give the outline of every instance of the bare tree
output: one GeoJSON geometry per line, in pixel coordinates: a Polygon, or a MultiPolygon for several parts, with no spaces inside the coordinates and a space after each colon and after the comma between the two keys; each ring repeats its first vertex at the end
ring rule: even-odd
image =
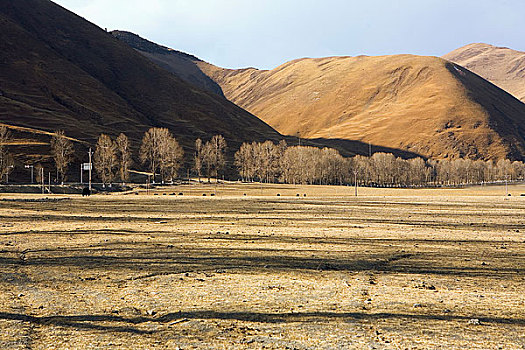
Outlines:
{"type": "Polygon", "coordinates": [[[12,157],[9,152],[7,146],[10,140],[11,136],[9,129],[5,126],[0,126],[0,181],[9,174],[12,169],[13,165],[13,161],[12,157]]]}
{"type": "Polygon", "coordinates": [[[120,180],[124,183],[129,180],[129,170],[132,163],[130,145],[128,137],[123,133],[122,133],[117,137],[116,141],[118,157],[119,169],[120,180]]]}
{"type": "Polygon", "coordinates": [[[250,163],[251,171],[253,173],[253,177],[256,178],[262,183],[264,178],[265,178],[264,171],[266,167],[263,163],[264,152],[263,151],[262,143],[252,142],[251,145],[252,157],[253,157],[250,163]]]}
{"type": "Polygon", "coordinates": [[[423,159],[418,157],[419,158],[413,158],[408,161],[410,171],[409,176],[408,183],[415,185],[421,185],[425,184],[429,181],[430,171],[423,159]]]}
{"type": "Polygon", "coordinates": [[[243,181],[249,181],[251,173],[250,170],[251,164],[251,160],[253,157],[252,146],[247,143],[243,143],[238,151],[234,154],[234,163],[236,166],[243,181]]]}
{"type": "Polygon", "coordinates": [[[214,163],[214,156],[213,158],[214,153],[212,144],[210,142],[206,142],[202,147],[201,150],[203,166],[205,166],[207,178],[208,178],[208,183],[211,182],[212,171],[214,163]]]}
{"type": "Polygon", "coordinates": [[[510,179],[513,172],[513,169],[511,161],[507,159],[501,159],[497,162],[496,166],[498,170],[498,178],[501,180],[510,179]]]}
{"type": "Polygon", "coordinates": [[[140,149],[140,159],[143,164],[149,164],[149,169],[153,175],[153,183],[155,183],[155,177],[158,165],[159,159],[159,152],[158,145],[160,137],[158,132],[159,128],[150,128],[144,135],[142,141],[140,149]]]}
{"type": "Polygon", "coordinates": [[[275,176],[277,179],[281,176],[282,168],[281,162],[282,162],[285,152],[288,147],[288,146],[285,140],[281,140],[277,146],[276,145],[275,154],[274,164],[273,166],[275,169],[275,176]]]}
{"type": "Polygon", "coordinates": [[[345,178],[348,174],[348,165],[344,158],[340,154],[337,150],[330,148],[323,148],[320,152],[320,159],[318,159],[319,167],[319,182],[322,184],[342,184],[345,178]]]}
{"type": "Polygon", "coordinates": [[[202,150],[203,158],[203,162],[207,169],[208,181],[209,183],[211,175],[214,175],[218,181],[219,173],[225,166],[225,150],[227,145],[225,140],[222,135],[214,135],[212,139],[203,146],[202,150]]]}
{"type": "Polygon", "coordinates": [[[60,182],[62,183],[65,181],[67,168],[72,159],[72,156],[74,152],[73,143],[65,136],[64,131],[60,130],[56,131],[51,140],[51,145],[52,153],[55,163],[57,171],[60,177],[60,182]]]}
{"type": "Polygon", "coordinates": [[[219,176],[219,171],[223,170],[225,166],[225,151],[227,144],[223,136],[221,135],[214,135],[210,141],[212,146],[213,154],[214,170],[217,180],[219,176]]]}
{"type": "Polygon", "coordinates": [[[111,138],[111,137],[105,134],[101,134],[98,139],[94,156],[94,165],[102,181],[104,186],[108,183],[112,182],[115,176],[115,172],[114,171],[117,166],[117,146],[115,142],[111,138]]]}
{"type": "Polygon", "coordinates": [[[155,175],[158,170],[162,177],[162,181],[169,180],[171,181],[176,174],[180,167],[183,156],[183,150],[168,129],[164,128],[150,128],[145,134],[143,138],[140,150],[140,158],[143,164],[148,163],[151,171],[153,174],[153,182],[155,182],[155,175]]]}
{"type": "Polygon", "coordinates": [[[306,168],[314,166],[311,164],[305,164],[305,156],[306,150],[304,146],[293,146],[287,148],[281,161],[281,181],[294,184],[301,183],[306,183],[306,168]]]}
{"type": "Polygon", "coordinates": [[[182,161],[184,153],[182,148],[177,141],[167,129],[162,129],[159,133],[161,137],[159,141],[159,168],[162,178],[162,182],[168,181],[172,182],[177,175],[178,171],[182,165],[182,161]]]}
{"type": "Polygon", "coordinates": [[[279,155],[277,147],[272,141],[266,141],[261,144],[260,162],[262,170],[261,176],[266,183],[273,182],[274,178],[278,172],[279,165],[278,162],[278,157],[279,155]]]}
{"type": "Polygon", "coordinates": [[[194,169],[198,176],[198,180],[200,184],[202,174],[203,162],[203,145],[202,141],[199,137],[195,142],[195,146],[194,165],[194,169]]]}
{"type": "Polygon", "coordinates": [[[242,144],[239,150],[235,155],[235,164],[243,180],[253,180],[254,177],[258,178],[260,182],[273,182],[279,177],[283,168],[281,162],[284,156],[287,146],[285,141],[282,141],[277,145],[270,141],[266,141],[262,143],[252,142],[251,144],[245,143],[242,144]]]}

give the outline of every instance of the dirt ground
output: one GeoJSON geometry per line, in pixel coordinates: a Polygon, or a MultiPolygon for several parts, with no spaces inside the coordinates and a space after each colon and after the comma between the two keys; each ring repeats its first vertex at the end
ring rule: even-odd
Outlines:
{"type": "Polygon", "coordinates": [[[353,187],[228,185],[186,186],[83,198],[77,195],[0,195],[0,349],[525,349],[525,195],[525,185],[508,187],[512,196],[506,198],[504,186],[449,190],[360,189],[356,199],[353,187]]]}

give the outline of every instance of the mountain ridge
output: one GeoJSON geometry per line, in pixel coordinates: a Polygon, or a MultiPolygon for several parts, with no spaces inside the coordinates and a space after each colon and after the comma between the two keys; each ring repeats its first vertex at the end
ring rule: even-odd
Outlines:
{"type": "Polygon", "coordinates": [[[161,67],[173,73],[185,81],[197,87],[223,97],[224,95],[220,86],[206,75],[202,71],[196,63],[206,63],[193,55],[169,48],[152,42],[133,33],[125,31],[114,30],[110,32],[114,37],[130,46],[137,51],[161,67]]]}

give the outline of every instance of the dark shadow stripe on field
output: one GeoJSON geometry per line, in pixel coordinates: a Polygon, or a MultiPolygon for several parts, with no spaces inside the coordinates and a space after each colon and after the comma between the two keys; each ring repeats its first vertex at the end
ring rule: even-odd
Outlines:
{"type": "Polygon", "coordinates": [[[418,314],[398,313],[330,312],[304,312],[282,313],[234,312],[222,312],[204,310],[198,311],[171,313],[157,317],[129,317],[113,315],[105,315],[37,316],[0,312],[0,320],[15,320],[44,325],[49,325],[75,328],[80,330],[85,329],[143,334],[150,334],[156,332],[142,330],[129,326],[100,324],[101,322],[137,325],[148,322],[163,324],[179,320],[234,320],[248,322],[271,323],[326,322],[337,321],[352,322],[367,321],[375,321],[393,319],[418,322],[423,321],[438,321],[467,323],[471,318],[478,318],[482,324],[491,324],[525,326],[525,319],[496,317],[477,315],[466,316],[462,315],[418,314]]]}
{"type": "Polygon", "coordinates": [[[128,326],[112,326],[96,324],[91,322],[122,322],[131,323],[128,321],[121,321],[111,316],[106,316],[102,315],[98,316],[51,316],[41,317],[21,314],[7,313],[0,313],[0,319],[7,320],[14,320],[27,322],[42,325],[49,325],[65,327],[70,327],[78,329],[93,330],[131,333],[136,334],[150,334],[154,332],[142,330],[128,326]]]}
{"type": "Polygon", "coordinates": [[[304,312],[282,313],[230,312],[202,311],[194,311],[192,312],[183,312],[168,314],[157,319],[157,322],[168,322],[175,319],[185,318],[192,319],[214,319],[233,320],[257,322],[272,323],[297,322],[315,322],[330,321],[337,319],[348,321],[370,320],[401,319],[418,321],[422,320],[447,321],[467,321],[473,318],[477,318],[483,323],[489,323],[525,326],[525,319],[506,318],[494,317],[485,317],[477,315],[468,316],[454,315],[420,314],[373,313],[351,312],[304,312]]]}
{"type": "MultiPolygon", "coordinates": [[[[488,262],[484,264],[474,262],[479,259],[476,251],[471,251],[472,262],[462,262],[456,251],[433,252],[429,253],[419,252],[415,254],[397,252],[383,253],[360,253],[352,251],[339,252],[332,258],[328,250],[306,251],[315,256],[305,257],[305,251],[299,250],[274,250],[251,248],[212,248],[204,249],[185,247],[175,247],[163,250],[160,246],[142,244],[131,250],[114,249],[110,253],[89,247],[75,255],[66,250],[51,256],[34,255],[34,253],[27,252],[20,257],[0,256],[0,266],[63,266],[91,268],[109,268],[113,270],[131,270],[154,274],[186,272],[190,270],[197,271],[208,271],[216,269],[227,269],[242,270],[246,272],[301,271],[343,271],[347,272],[374,271],[389,273],[426,274],[497,278],[519,274],[525,274],[525,265],[518,263],[514,267],[500,266],[506,261],[501,256],[484,254],[483,259],[488,262]],[[451,260],[458,262],[459,266],[450,265],[451,260]]],[[[514,254],[507,257],[515,261],[525,261],[525,255],[514,254]]]]}

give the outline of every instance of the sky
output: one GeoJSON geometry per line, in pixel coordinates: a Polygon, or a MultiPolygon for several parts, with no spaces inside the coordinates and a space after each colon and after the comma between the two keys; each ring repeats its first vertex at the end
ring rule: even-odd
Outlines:
{"type": "Polygon", "coordinates": [[[303,0],[62,0],[53,1],[103,28],[130,31],[157,43],[192,54],[215,65],[227,68],[255,67],[261,69],[272,69],[290,60],[305,57],[410,54],[441,56],[457,48],[473,42],[481,42],[525,51],[525,0],[303,0]]]}

